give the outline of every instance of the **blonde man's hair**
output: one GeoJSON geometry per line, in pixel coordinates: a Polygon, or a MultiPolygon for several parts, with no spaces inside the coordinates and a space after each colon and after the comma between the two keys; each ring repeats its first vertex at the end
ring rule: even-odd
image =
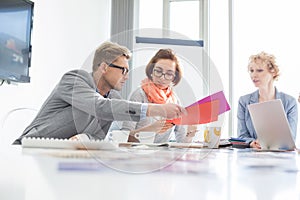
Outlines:
{"type": "Polygon", "coordinates": [[[276,63],[275,59],[276,59],[274,55],[270,54],[267,53],[262,51],[262,52],[255,55],[250,56],[248,66],[248,70],[251,63],[256,63],[260,62],[263,66],[266,66],[269,71],[270,72],[274,73],[274,77],[273,78],[274,80],[278,80],[279,74],[280,76],[279,69],[279,68],[277,64],[276,63]]]}
{"type": "Polygon", "coordinates": [[[110,42],[104,42],[102,45],[97,48],[94,55],[93,64],[93,72],[96,71],[101,63],[104,62],[109,64],[113,62],[121,56],[125,56],[128,59],[130,59],[131,55],[131,53],[128,48],[127,48],[116,43],[110,42]]]}

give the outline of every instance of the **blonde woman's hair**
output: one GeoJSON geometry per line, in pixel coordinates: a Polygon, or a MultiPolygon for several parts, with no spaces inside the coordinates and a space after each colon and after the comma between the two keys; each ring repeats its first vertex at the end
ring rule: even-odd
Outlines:
{"type": "Polygon", "coordinates": [[[276,63],[275,59],[276,59],[274,55],[270,54],[267,53],[262,51],[262,52],[255,55],[251,55],[249,59],[248,66],[248,70],[251,63],[256,63],[260,62],[263,66],[266,66],[269,71],[270,72],[274,73],[274,77],[273,78],[274,80],[278,80],[279,74],[280,76],[279,69],[279,68],[277,64],[276,63]]]}
{"type": "Polygon", "coordinates": [[[93,72],[96,71],[101,63],[104,62],[109,64],[113,62],[121,56],[125,56],[128,59],[130,59],[131,55],[131,53],[128,48],[127,48],[116,43],[110,42],[105,42],[97,48],[94,55],[93,64],[93,72]]]}

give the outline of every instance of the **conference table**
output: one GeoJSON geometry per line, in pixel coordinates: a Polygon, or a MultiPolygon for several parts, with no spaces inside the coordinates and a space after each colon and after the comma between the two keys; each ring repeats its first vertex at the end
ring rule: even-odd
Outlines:
{"type": "Polygon", "coordinates": [[[1,163],[0,168],[0,200],[21,200],[30,200],[41,199],[45,200],[110,199],[165,199],[210,199],[259,199],[300,199],[300,190],[299,155],[297,151],[285,152],[271,152],[255,151],[251,149],[237,149],[229,147],[216,149],[198,148],[189,148],[151,147],[143,145],[123,147],[113,150],[80,150],[29,148],[13,146],[0,150],[1,163]]]}

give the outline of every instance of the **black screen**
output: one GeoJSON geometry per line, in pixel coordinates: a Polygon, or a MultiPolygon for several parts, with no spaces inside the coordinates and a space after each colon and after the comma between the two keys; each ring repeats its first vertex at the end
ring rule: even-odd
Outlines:
{"type": "Polygon", "coordinates": [[[34,3],[30,1],[24,0],[1,0],[0,3],[0,79],[9,81],[22,82],[30,82],[29,71],[30,64],[31,58],[31,34],[33,18],[33,9],[34,3]]]}

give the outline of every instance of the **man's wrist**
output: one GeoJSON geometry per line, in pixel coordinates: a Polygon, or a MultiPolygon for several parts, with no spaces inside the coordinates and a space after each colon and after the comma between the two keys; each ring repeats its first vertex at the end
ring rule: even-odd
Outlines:
{"type": "Polygon", "coordinates": [[[147,111],[146,116],[152,117],[156,116],[160,116],[160,109],[156,106],[160,106],[159,105],[153,104],[148,104],[148,108],[147,111]]]}

